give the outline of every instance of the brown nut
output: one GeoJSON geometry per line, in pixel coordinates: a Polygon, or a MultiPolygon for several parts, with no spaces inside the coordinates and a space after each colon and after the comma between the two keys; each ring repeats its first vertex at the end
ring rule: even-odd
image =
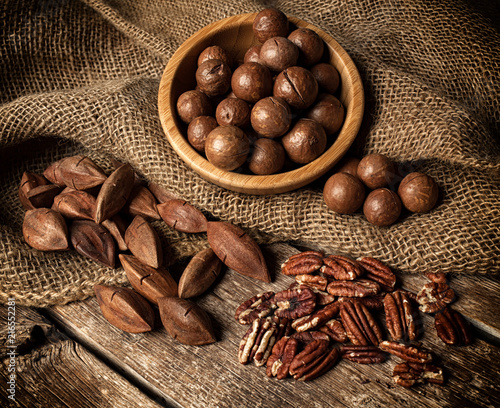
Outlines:
{"type": "Polygon", "coordinates": [[[382,154],[374,153],[373,154],[369,154],[363,157],[360,161],[357,172],[358,176],[365,184],[369,188],[373,190],[379,188],[391,185],[395,178],[396,174],[396,167],[394,162],[388,157],[382,154]]]}
{"type": "Polygon", "coordinates": [[[259,138],[254,142],[253,151],[250,156],[248,164],[250,171],[255,174],[262,175],[267,175],[277,173],[283,168],[285,161],[285,157],[286,155],[282,144],[274,140],[266,138],[259,138]]]}
{"type": "Polygon", "coordinates": [[[208,161],[216,167],[228,171],[232,171],[244,164],[249,153],[250,143],[248,138],[244,132],[239,128],[234,126],[219,126],[210,132],[205,142],[205,153],[208,161]]]}
{"type": "Polygon", "coordinates": [[[322,267],[323,263],[323,258],[324,254],[322,252],[314,251],[306,251],[290,256],[281,266],[281,272],[285,275],[297,275],[310,274],[318,270],[322,267]]]}
{"type": "Polygon", "coordinates": [[[380,290],[380,286],[375,282],[370,280],[364,279],[355,279],[357,280],[345,281],[346,280],[338,281],[333,281],[328,284],[327,288],[327,292],[335,296],[358,297],[365,297],[372,296],[378,294],[380,290]]]}
{"type": "Polygon", "coordinates": [[[230,54],[223,48],[217,45],[213,45],[206,48],[201,52],[198,58],[197,65],[199,66],[206,61],[215,59],[223,61],[230,69],[233,64],[233,60],[230,54]]]}
{"type": "Polygon", "coordinates": [[[312,313],[308,315],[297,318],[292,321],[291,327],[298,332],[302,332],[307,331],[318,328],[330,320],[339,313],[340,307],[340,303],[334,302],[320,309],[316,310],[312,313]]]}
{"type": "Polygon", "coordinates": [[[382,352],[379,348],[375,346],[353,345],[345,345],[341,347],[341,358],[349,360],[355,362],[359,364],[374,364],[383,363],[386,359],[386,353],[382,352]]]}
{"type": "Polygon", "coordinates": [[[292,121],[292,114],[289,106],[282,98],[270,96],[260,100],[252,107],[250,119],[252,127],[259,135],[270,138],[280,137],[288,131],[292,121]]]}
{"type": "Polygon", "coordinates": [[[438,337],[445,343],[449,345],[460,346],[468,345],[472,343],[472,337],[470,327],[468,323],[460,313],[446,306],[444,309],[435,315],[435,326],[438,337]]]}
{"type": "Polygon", "coordinates": [[[184,270],[179,280],[178,291],[178,296],[182,298],[191,298],[202,294],[215,282],[221,270],[222,263],[211,248],[207,248],[198,252],[190,261],[184,270]]]}
{"type": "Polygon", "coordinates": [[[248,103],[235,97],[224,98],[217,106],[216,111],[216,117],[217,123],[221,126],[225,126],[230,125],[243,128],[250,124],[250,107],[248,103]]]}
{"type": "Polygon", "coordinates": [[[336,92],[339,87],[340,83],[340,76],[336,68],[332,65],[328,63],[319,63],[310,68],[310,70],[317,82],[319,87],[328,93],[333,94],[336,92]]]}
{"type": "Polygon", "coordinates": [[[207,95],[211,97],[218,96],[225,94],[230,88],[232,72],[227,63],[221,60],[211,59],[202,63],[197,69],[195,74],[198,88],[200,90],[207,95]]]}
{"type": "Polygon", "coordinates": [[[256,37],[259,42],[263,43],[271,37],[280,36],[286,37],[288,33],[289,22],[287,16],[279,10],[275,8],[266,8],[258,13],[253,22],[252,28],[254,36],[256,37]]]}
{"type": "Polygon", "coordinates": [[[266,66],[272,71],[279,72],[289,67],[296,65],[299,55],[299,50],[295,44],[285,37],[272,37],[262,44],[259,56],[261,63],[266,66]]]}
{"type": "Polygon", "coordinates": [[[357,259],[357,262],[365,269],[364,277],[372,280],[378,283],[383,291],[388,292],[394,291],[395,285],[397,280],[394,272],[389,267],[379,260],[371,257],[362,257],[357,259]]]}
{"type": "Polygon", "coordinates": [[[260,59],[260,55],[261,45],[254,45],[249,48],[246,52],[244,56],[244,63],[253,62],[259,63],[262,64],[262,62],[260,59]]]}
{"type": "Polygon", "coordinates": [[[198,209],[184,200],[178,199],[170,199],[162,203],[157,205],[158,212],[164,222],[172,228],[179,231],[190,233],[206,232],[207,226],[207,220],[204,214],[198,209]]]}
{"type": "Polygon", "coordinates": [[[361,208],[364,202],[366,194],[364,184],[356,177],[351,175],[351,174],[339,172],[332,175],[325,184],[323,191],[323,198],[328,208],[340,214],[352,214],[361,208]]]}
{"type": "Polygon", "coordinates": [[[66,186],[78,190],[85,190],[102,184],[106,180],[106,176],[103,170],[89,158],[83,155],[77,155],[64,158],[59,162],[56,168],[57,173],[56,178],[57,184],[63,183],[66,186]]]}
{"type": "Polygon", "coordinates": [[[275,312],[276,316],[286,318],[292,320],[305,316],[313,312],[316,306],[316,295],[311,289],[306,286],[301,286],[295,289],[289,289],[276,293],[274,298],[277,308],[275,312]]]}
{"type": "Polygon", "coordinates": [[[381,329],[369,310],[369,309],[359,302],[353,301],[355,302],[348,302],[340,303],[340,314],[343,325],[349,338],[354,345],[377,345],[382,341],[383,337],[381,329]]]}
{"type": "Polygon", "coordinates": [[[154,325],[154,313],[150,304],[139,294],[133,290],[128,288],[108,286],[104,285],[95,285],[94,289],[97,301],[103,315],[109,323],[121,330],[131,333],[141,333],[151,331],[154,325]]]}
{"type": "Polygon", "coordinates": [[[310,119],[303,118],[298,120],[292,128],[282,139],[282,143],[289,158],[295,163],[304,164],[311,162],[322,154],[326,150],[327,138],[324,129],[318,122],[310,119]]]}
{"type": "Polygon", "coordinates": [[[204,153],[205,149],[205,142],[207,137],[210,132],[218,126],[217,120],[211,116],[199,116],[190,122],[187,131],[187,137],[190,144],[198,151],[204,153]]]}
{"type": "Polygon", "coordinates": [[[337,280],[353,280],[359,278],[364,272],[364,270],[358,262],[348,257],[340,255],[329,255],[323,258],[324,265],[320,270],[324,275],[331,276],[337,280]]]}
{"type": "Polygon", "coordinates": [[[446,282],[444,283],[429,282],[423,286],[423,288],[418,292],[416,300],[420,304],[419,309],[425,313],[435,313],[445,308],[447,304],[453,302],[455,298],[455,293],[446,282]]]}
{"type": "Polygon", "coordinates": [[[273,81],[271,73],[269,69],[263,65],[255,62],[249,62],[241,65],[235,69],[231,79],[231,87],[235,96],[249,103],[255,103],[259,100],[272,94],[273,85],[273,81]]]}
{"type": "Polygon", "coordinates": [[[24,238],[27,244],[36,249],[43,251],[58,251],[68,249],[69,245],[67,224],[62,215],[54,210],[45,208],[37,208],[39,209],[28,210],[25,215],[22,228],[24,238]]]}
{"type": "Polygon", "coordinates": [[[299,53],[298,65],[305,66],[305,67],[313,65],[319,62],[323,55],[324,51],[324,43],[320,36],[314,31],[308,28],[298,28],[289,34],[288,39],[298,47],[299,53]]]}
{"type": "Polygon", "coordinates": [[[363,212],[367,220],[372,224],[381,227],[390,225],[397,221],[401,213],[402,207],[400,197],[394,192],[385,188],[379,188],[374,190],[368,194],[363,205],[363,212]]]}
{"type": "Polygon", "coordinates": [[[209,315],[199,306],[195,303],[189,300],[176,297],[163,297],[158,299],[158,306],[162,323],[168,333],[176,340],[183,344],[190,345],[202,345],[214,343],[216,339],[211,321],[209,315]]]}
{"type": "Polygon", "coordinates": [[[286,378],[289,374],[289,367],[299,349],[299,341],[295,338],[286,336],[277,341],[273,347],[271,356],[268,358],[266,372],[268,377],[276,376],[280,380],[286,378]]]}
{"type": "Polygon", "coordinates": [[[426,363],[424,364],[405,362],[395,365],[393,372],[393,379],[395,383],[404,387],[408,388],[416,384],[425,383],[444,384],[444,377],[442,368],[426,363]]]}
{"type": "Polygon", "coordinates": [[[257,318],[252,323],[250,328],[249,328],[240,342],[238,356],[239,362],[242,364],[246,364],[252,361],[258,366],[261,366],[267,363],[267,359],[271,354],[274,345],[276,341],[277,325],[275,321],[271,318],[257,318]]]}
{"type": "Polygon", "coordinates": [[[401,199],[403,206],[410,211],[417,213],[425,213],[431,210],[437,203],[439,192],[438,186],[432,177],[419,172],[413,172],[404,177],[398,188],[398,193],[401,199]]]}
{"type": "Polygon", "coordinates": [[[319,95],[317,99],[314,103],[308,110],[305,115],[305,117],[315,120],[322,125],[327,135],[330,136],[339,131],[343,123],[345,116],[345,109],[339,99],[332,95],[324,93],[319,95]]]}
{"type": "Polygon", "coordinates": [[[315,101],[318,94],[318,85],[314,77],[309,70],[298,66],[293,66],[282,71],[276,78],[273,89],[273,94],[274,96],[283,98],[291,107],[298,109],[306,109],[315,101]]]}
{"type": "Polygon", "coordinates": [[[272,290],[267,292],[261,293],[256,295],[242,303],[237,309],[235,313],[235,319],[241,324],[250,324],[254,319],[267,317],[272,315],[277,307],[274,300],[275,293],[272,290]]]}
{"type": "Polygon", "coordinates": [[[140,215],[149,220],[158,220],[161,218],[158,212],[156,199],[150,190],[142,184],[136,184],[133,188],[129,196],[129,198],[123,207],[121,211],[126,214],[132,216],[140,215]]]}
{"type": "Polygon", "coordinates": [[[96,207],[96,198],[92,195],[84,191],[69,189],[64,191],[55,197],[51,208],[61,213],[65,218],[72,219],[85,219],[94,220],[94,216],[96,207]]]}
{"type": "Polygon", "coordinates": [[[27,193],[22,197],[21,201],[26,209],[43,208],[50,208],[53,204],[54,198],[60,193],[62,188],[57,185],[53,184],[49,184],[47,185],[40,185],[33,188],[27,193]]]}
{"type": "Polygon", "coordinates": [[[432,357],[431,353],[426,350],[419,347],[396,342],[394,341],[383,341],[379,343],[379,348],[382,350],[399,357],[409,362],[422,364],[432,362],[432,357]]]}
{"type": "Polygon", "coordinates": [[[188,90],[180,95],[177,101],[176,108],[177,106],[177,112],[181,120],[187,124],[189,124],[194,119],[199,116],[211,116],[213,112],[213,106],[208,96],[199,90],[188,90]]]}
{"type": "Polygon", "coordinates": [[[91,220],[74,220],[69,227],[69,232],[72,245],[77,252],[84,256],[111,268],[115,268],[116,258],[116,244],[112,236],[107,229],[91,220]]]}
{"type": "Polygon", "coordinates": [[[396,341],[401,340],[415,340],[419,334],[416,325],[417,316],[408,295],[404,292],[400,291],[386,294],[384,301],[384,308],[386,319],[386,325],[392,339],[396,341]]]}
{"type": "Polygon", "coordinates": [[[159,268],[163,262],[163,252],[161,243],[158,234],[151,224],[141,216],[135,216],[133,220],[125,232],[124,239],[131,253],[142,262],[154,268],[159,268]]]}

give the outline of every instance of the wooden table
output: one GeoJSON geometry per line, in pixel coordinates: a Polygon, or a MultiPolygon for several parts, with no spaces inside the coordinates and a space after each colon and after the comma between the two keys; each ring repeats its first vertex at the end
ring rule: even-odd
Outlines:
{"type": "MultiPolygon", "coordinates": [[[[2,347],[2,360],[0,400],[2,406],[43,407],[286,407],[500,407],[500,332],[499,305],[500,281],[499,277],[452,275],[449,283],[458,296],[452,307],[461,312],[474,327],[475,340],[472,345],[464,347],[446,346],[436,335],[432,316],[420,313],[425,331],[421,339],[424,346],[432,350],[438,364],[443,367],[447,379],[445,385],[424,384],[407,389],[395,384],[391,378],[393,366],[402,361],[392,356],[384,364],[364,365],[342,360],[329,372],[311,382],[268,378],[263,367],[239,364],[237,356],[239,342],[247,328],[236,322],[233,312],[241,302],[260,292],[268,290],[281,291],[294,279],[279,273],[279,265],[290,255],[299,251],[294,247],[282,243],[263,248],[275,279],[268,284],[242,276],[231,270],[226,270],[210,291],[196,299],[197,303],[208,311],[214,323],[218,342],[200,347],[182,345],[169,336],[161,326],[147,334],[127,334],[113,327],[103,318],[95,298],[45,309],[16,307],[16,340],[23,343],[17,346],[15,394],[16,403],[7,400],[8,365],[11,361],[2,347]]],[[[406,289],[417,292],[428,280],[424,275],[399,275],[400,284],[406,289]]],[[[0,312],[2,344],[6,342],[8,307],[2,306],[0,312]]]]}

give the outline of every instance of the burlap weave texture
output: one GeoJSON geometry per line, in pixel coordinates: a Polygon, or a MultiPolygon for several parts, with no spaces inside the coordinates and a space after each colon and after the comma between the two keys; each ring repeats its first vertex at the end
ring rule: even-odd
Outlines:
{"type": "MultiPolygon", "coordinates": [[[[158,183],[204,211],[209,217],[233,222],[248,230],[260,243],[299,240],[354,256],[371,255],[404,272],[500,273],[500,47],[497,10],[484,11],[476,2],[449,0],[374,0],[222,1],[39,0],[5,0],[0,6],[0,158],[0,296],[3,302],[11,295],[21,304],[43,306],[90,297],[94,283],[123,284],[126,280],[122,269],[107,269],[74,253],[40,253],[29,248],[23,241],[21,227],[24,213],[16,194],[23,171],[41,172],[52,160],[82,152],[107,167],[111,158],[130,163],[145,180],[158,183]],[[157,113],[157,95],[160,78],[171,55],[182,42],[204,25],[231,15],[258,11],[270,5],[312,23],[332,35],[349,52],[361,73],[367,101],[364,123],[351,151],[358,156],[375,151],[390,156],[405,168],[425,171],[437,180],[443,196],[435,210],[426,215],[407,215],[388,229],[370,226],[361,214],[341,216],[328,211],[321,197],[324,178],[298,191],[272,196],[252,196],[234,193],[212,185],[190,170],[177,156],[164,137],[157,113]]],[[[205,235],[179,234],[157,223],[163,241],[173,259],[189,256],[206,245],[205,235]]]]}

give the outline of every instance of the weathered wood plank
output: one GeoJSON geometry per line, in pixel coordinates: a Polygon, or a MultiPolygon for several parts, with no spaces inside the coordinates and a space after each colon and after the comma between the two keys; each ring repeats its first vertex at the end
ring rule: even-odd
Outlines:
{"type": "MultiPolygon", "coordinates": [[[[197,302],[209,312],[215,324],[218,343],[200,347],[185,346],[170,338],[161,327],[148,334],[127,334],[109,325],[102,316],[95,299],[52,308],[48,312],[50,317],[66,328],[70,335],[86,346],[96,351],[121,369],[133,372],[151,384],[159,397],[173,400],[181,406],[198,407],[267,407],[271,406],[292,407],[325,407],[354,406],[379,407],[385,406],[404,407],[491,407],[500,405],[500,394],[497,388],[500,378],[500,349],[478,338],[471,347],[448,347],[438,339],[433,330],[433,317],[426,315],[421,316],[426,331],[421,341],[438,357],[438,363],[444,367],[448,380],[445,386],[426,385],[407,390],[394,384],[391,378],[393,365],[401,361],[393,357],[383,364],[368,366],[342,361],[327,374],[309,383],[289,379],[281,381],[266,377],[264,368],[241,365],[237,359],[238,345],[247,328],[238,324],[234,318],[234,311],[241,302],[262,291],[285,289],[293,279],[279,274],[279,265],[291,254],[298,251],[288,245],[276,244],[264,250],[276,278],[269,285],[227,270],[209,293],[197,298],[197,302]]],[[[420,276],[421,282],[413,282],[421,286],[428,280],[420,276]]],[[[461,296],[460,303],[467,298],[461,296]]]]}
{"type": "MultiPolygon", "coordinates": [[[[0,365],[1,388],[0,393],[1,406],[36,407],[127,407],[133,406],[153,408],[161,406],[116,372],[110,368],[79,344],[69,339],[63,334],[54,329],[53,325],[32,309],[17,306],[15,310],[16,324],[16,354],[12,361],[6,353],[2,354],[0,365]],[[9,363],[15,368],[15,402],[8,398],[6,384],[10,380],[9,363]]],[[[7,308],[0,306],[0,339],[5,346],[6,333],[7,308]]]]}

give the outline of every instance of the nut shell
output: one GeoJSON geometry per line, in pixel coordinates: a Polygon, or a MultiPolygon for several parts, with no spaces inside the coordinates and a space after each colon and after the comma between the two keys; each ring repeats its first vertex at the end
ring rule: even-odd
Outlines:
{"type": "Polygon", "coordinates": [[[273,80],[270,70],[265,66],[255,62],[249,62],[241,65],[235,69],[231,79],[231,87],[235,96],[250,103],[255,103],[261,99],[272,94],[273,88],[273,80]]]}
{"type": "Polygon", "coordinates": [[[363,157],[360,161],[357,172],[358,177],[364,182],[366,186],[372,190],[390,185],[394,181],[396,174],[396,167],[394,162],[388,157],[382,154],[376,153],[370,154],[363,157]]]}
{"type": "Polygon", "coordinates": [[[322,125],[327,135],[330,136],[339,131],[344,121],[345,115],[345,109],[341,102],[334,96],[330,94],[320,94],[315,102],[306,113],[305,117],[315,120],[322,125]]]}
{"type": "Polygon", "coordinates": [[[248,165],[250,170],[255,174],[264,175],[273,174],[278,172],[283,168],[285,161],[285,157],[286,155],[282,144],[272,139],[260,138],[254,142],[254,149],[250,157],[248,165]]]}
{"type": "Polygon", "coordinates": [[[234,126],[219,126],[209,133],[205,142],[205,153],[208,161],[218,168],[228,171],[234,170],[244,164],[249,152],[250,143],[248,138],[242,130],[234,126]]]}
{"type": "Polygon", "coordinates": [[[289,24],[287,16],[281,11],[275,8],[268,8],[259,12],[255,18],[252,27],[254,35],[259,42],[263,43],[271,37],[280,36],[286,37],[289,29],[289,24]]]}
{"type": "Polygon", "coordinates": [[[285,37],[272,37],[263,43],[260,52],[259,57],[260,61],[272,71],[279,72],[289,67],[296,65],[299,55],[299,50],[295,44],[285,37]]]}
{"type": "Polygon", "coordinates": [[[176,108],[177,106],[177,112],[181,120],[185,123],[189,124],[194,119],[199,116],[210,116],[213,112],[213,107],[209,97],[199,90],[188,90],[180,95],[177,101],[176,108]]]}
{"type": "Polygon", "coordinates": [[[363,212],[366,218],[371,224],[382,227],[383,226],[387,226],[392,224],[399,218],[402,208],[401,200],[395,192],[385,188],[378,188],[369,193],[365,200],[363,207],[363,212]]]}
{"type": "Polygon", "coordinates": [[[300,66],[293,66],[282,71],[276,78],[273,89],[273,95],[282,98],[291,106],[297,109],[306,109],[315,101],[318,94],[318,85],[314,77],[310,71],[300,66]]]}
{"type": "Polygon", "coordinates": [[[198,87],[202,92],[211,97],[218,96],[225,94],[229,89],[231,81],[231,76],[232,72],[227,63],[221,60],[215,59],[210,59],[202,63],[198,68],[195,75],[198,87]]]}
{"type": "Polygon", "coordinates": [[[414,172],[407,175],[401,182],[398,189],[398,193],[405,208],[416,213],[424,213],[429,211],[436,205],[439,194],[439,190],[438,186],[432,177],[420,172],[414,172]]]}
{"type": "Polygon", "coordinates": [[[323,191],[324,200],[327,206],[332,210],[340,214],[352,214],[362,207],[366,194],[364,185],[359,179],[348,173],[339,172],[330,177],[325,184],[323,191]]]}
{"type": "Polygon", "coordinates": [[[314,31],[308,28],[298,28],[289,34],[288,39],[297,46],[299,53],[298,65],[305,66],[310,66],[319,62],[324,52],[324,43],[320,36],[314,31]]]}
{"type": "Polygon", "coordinates": [[[188,141],[196,150],[200,152],[204,152],[205,148],[205,142],[207,137],[210,132],[218,126],[217,120],[211,116],[199,116],[192,120],[189,124],[187,132],[188,141]]]}
{"type": "Polygon", "coordinates": [[[303,118],[304,119],[299,119],[289,132],[282,138],[282,143],[289,158],[295,163],[304,164],[311,162],[322,154],[326,148],[327,142],[326,134],[322,126],[317,122],[311,119],[303,118]]]}

